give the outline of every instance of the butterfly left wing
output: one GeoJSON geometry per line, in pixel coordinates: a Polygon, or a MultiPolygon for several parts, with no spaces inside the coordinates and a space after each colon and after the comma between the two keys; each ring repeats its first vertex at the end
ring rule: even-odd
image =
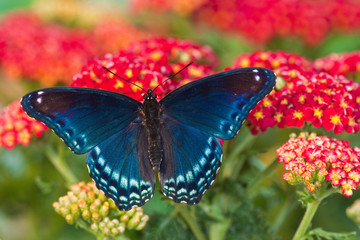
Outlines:
{"type": "Polygon", "coordinates": [[[161,163],[159,173],[159,178],[162,189],[164,195],[172,199],[176,202],[184,202],[191,205],[199,202],[203,194],[210,186],[214,180],[217,172],[221,165],[222,149],[221,145],[218,139],[210,134],[180,122],[163,111],[163,122],[160,129],[160,134],[163,144],[163,152],[164,158],[161,163]]]}
{"type": "Polygon", "coordinates": [[[264,68],[242,68],[224,72],[209,76],[187,84],[171,92],[160,101],[162,111],[166,111],[168,115],[183,123],[211,134],[221,139],[231,139],[236,135],[243,122],[247,117],[249,113],[261,99],[262,99],[274,88],[276,76],[272,71],[264,68]]]}
{"type": "Polygon", "coordinates": [[[140,115],[139,110],[143,104],[131,98],[124,95],[98,89],[66,87],[57,87],[38,90],[25,95],[21,101],[22,108],[28,115],[42,122],[54,131],[68,146],[72,151],[78,154],[82,154],[87,152],[100,143],[125,127],[140,115]]]}
{"type": "Polygon", "coordinates": [[[152,197],[155,183],[155,175],[151,166],[148,154],[148,135],[146,129],[142,124],[141,116],[118,133],[115,134],[98,145],[93,148],[88,154],[86,159],[90,174],[92,178],[95,182],[97,187],[105,193],[105,195],[113,200],[120,210],[128,211],[135,206],[141,206],[152,197]]]}

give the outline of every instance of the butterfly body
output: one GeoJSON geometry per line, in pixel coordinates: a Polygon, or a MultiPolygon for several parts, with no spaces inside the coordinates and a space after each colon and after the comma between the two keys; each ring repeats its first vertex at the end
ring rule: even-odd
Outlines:
{"type": "Polygon", "coordinates": [[[145,118],[143,123],[146,127],[148,135],[148,149],[149,159],[154,170],[159,170],[161,162],[163,158],[162,140],[160,135],[161,119],[159,103],[156,99],[157,97],[155,93],[154,94],[150,88],[144,96],[144,99],[142,111],[145,118]]]}
{"type": "Polygon", "coordinates": [[[96,89],[67,87],[42,89],[29,93],[22,98],[21,105],[28,115],[44,123],[60,137],[74,153],[80,154],[87,153],[86,162],[91,176],[98,188],[114,201],[120,210],[128,210],[135,206],[141,206],[153,196],[156,179],[154,169],[157,173],[163,194],[177,202],[184,202],[191,205],[198,203],[207,189],[211,186],[220,167],[222,156],[222,147],[218,139],[230,139],[235,136],[252,108],[273,89],[276,77],[272,71],[264,68],[242,68],[215,74],[189,83],[171,92],[159,101],[150,88],[145,95],[143,103],[122,94],[96,89]]]}

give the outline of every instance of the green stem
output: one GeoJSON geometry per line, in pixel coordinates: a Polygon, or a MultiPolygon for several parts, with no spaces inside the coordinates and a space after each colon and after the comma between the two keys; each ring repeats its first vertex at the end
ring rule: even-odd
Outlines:
{"type": "Polygon", "coordinates": [[[201,230],[198,224],[195,219],[195,218],[190,212],[187,206],[183,206],[182,204],[177,204],[176,209],[177,213],[182,217],[189,227],[195,236],[197,240],[206,240],[206,238],[204,234],[201,230]]]}
{"type": "Polygon", "coordinates": [[[226,234],[228,230],[231,225],[232,221],[233,220],[229,218],[227,219],[222,218],[221,221],[216,222],[211,224],[210,226],[209,233],[209,239],[212,240],[221,240],[226,238],[226,234]]]}
{"type": "Polygon", "coordinates": [[[57,153],[54,150],[54,149],[49,146],[48,146],[46,147],[45,148],[45,152],[50,161],[62,176],[65,180],[67,185],[69,186],[73,184],[74,183],[78,182],[78,180],[72,172],[66,162],[64,158],[63,159],[63,154],[57,153]]]}
{"type": "Polygon", "coordinates": [[[316,199],[315,200],[307,204],[306,210],[302,220],[293,238],[293,240],[299,240],[303,239],[306,233],[306,232],[310,225],[314,215],[316,212],[322,200],[316,199]]]}
{"type": "Polygon", "coordinates": [[[274,170],[278,165],[278,162],[276,157],[271,164],[267,166],[265,170],[258,173],[256,177],[250,182],[247,188],[247,194],[250,198],[254,198],[256,196],[260,189],[259,186],[265,178],[269,176],[274,170]]]}

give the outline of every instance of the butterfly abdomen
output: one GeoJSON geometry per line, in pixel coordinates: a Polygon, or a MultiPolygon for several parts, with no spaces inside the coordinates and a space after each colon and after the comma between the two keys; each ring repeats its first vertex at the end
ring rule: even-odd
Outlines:
{"type": "Polygon", "coordinates": [[[148,152],[150,161],[152,166],[154,170],[159,170],[161,162],[163,158],[163,151],[161,139],[159,132],[160,130],[160,111],[159,104],[154,96],[157,96],[151,94],[149,98],[144,98],[143,108],[143,112],[145,117],[144,122],[144,126],[145,124],[148,134],[148,152]]]}

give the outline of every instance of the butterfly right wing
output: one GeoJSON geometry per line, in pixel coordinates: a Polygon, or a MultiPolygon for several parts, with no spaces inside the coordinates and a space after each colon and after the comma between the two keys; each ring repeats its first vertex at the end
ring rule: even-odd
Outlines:
{"type": "Polygon", "coordinates": [[[87,88],[61,87],[55,88],[50,88],[37,90],[25,95],[21,101],[22,108],[28,115],[42,122],[54,131],[68,146],[72,151],[78,154],[82,154],[87,152],[100,143],[115,133],[121,130],[140,115],[139,110],[143,104],[127,96],[103,90],[87,88]]]}
{"type": "Polygon", "coordinates": [[[131,123],[120,132],[115,134],[92,149],[87,156],[87,163],[91,177],[95,182],[97,187],[105,193],[105,195],[113,200],[120,210],[126,211],[135,206],[141,206],[152,197],[155,183],[155,175],[150,162],[148,154],[148,134],[143,124],[141,115],[139,118],[131,123]]]}

